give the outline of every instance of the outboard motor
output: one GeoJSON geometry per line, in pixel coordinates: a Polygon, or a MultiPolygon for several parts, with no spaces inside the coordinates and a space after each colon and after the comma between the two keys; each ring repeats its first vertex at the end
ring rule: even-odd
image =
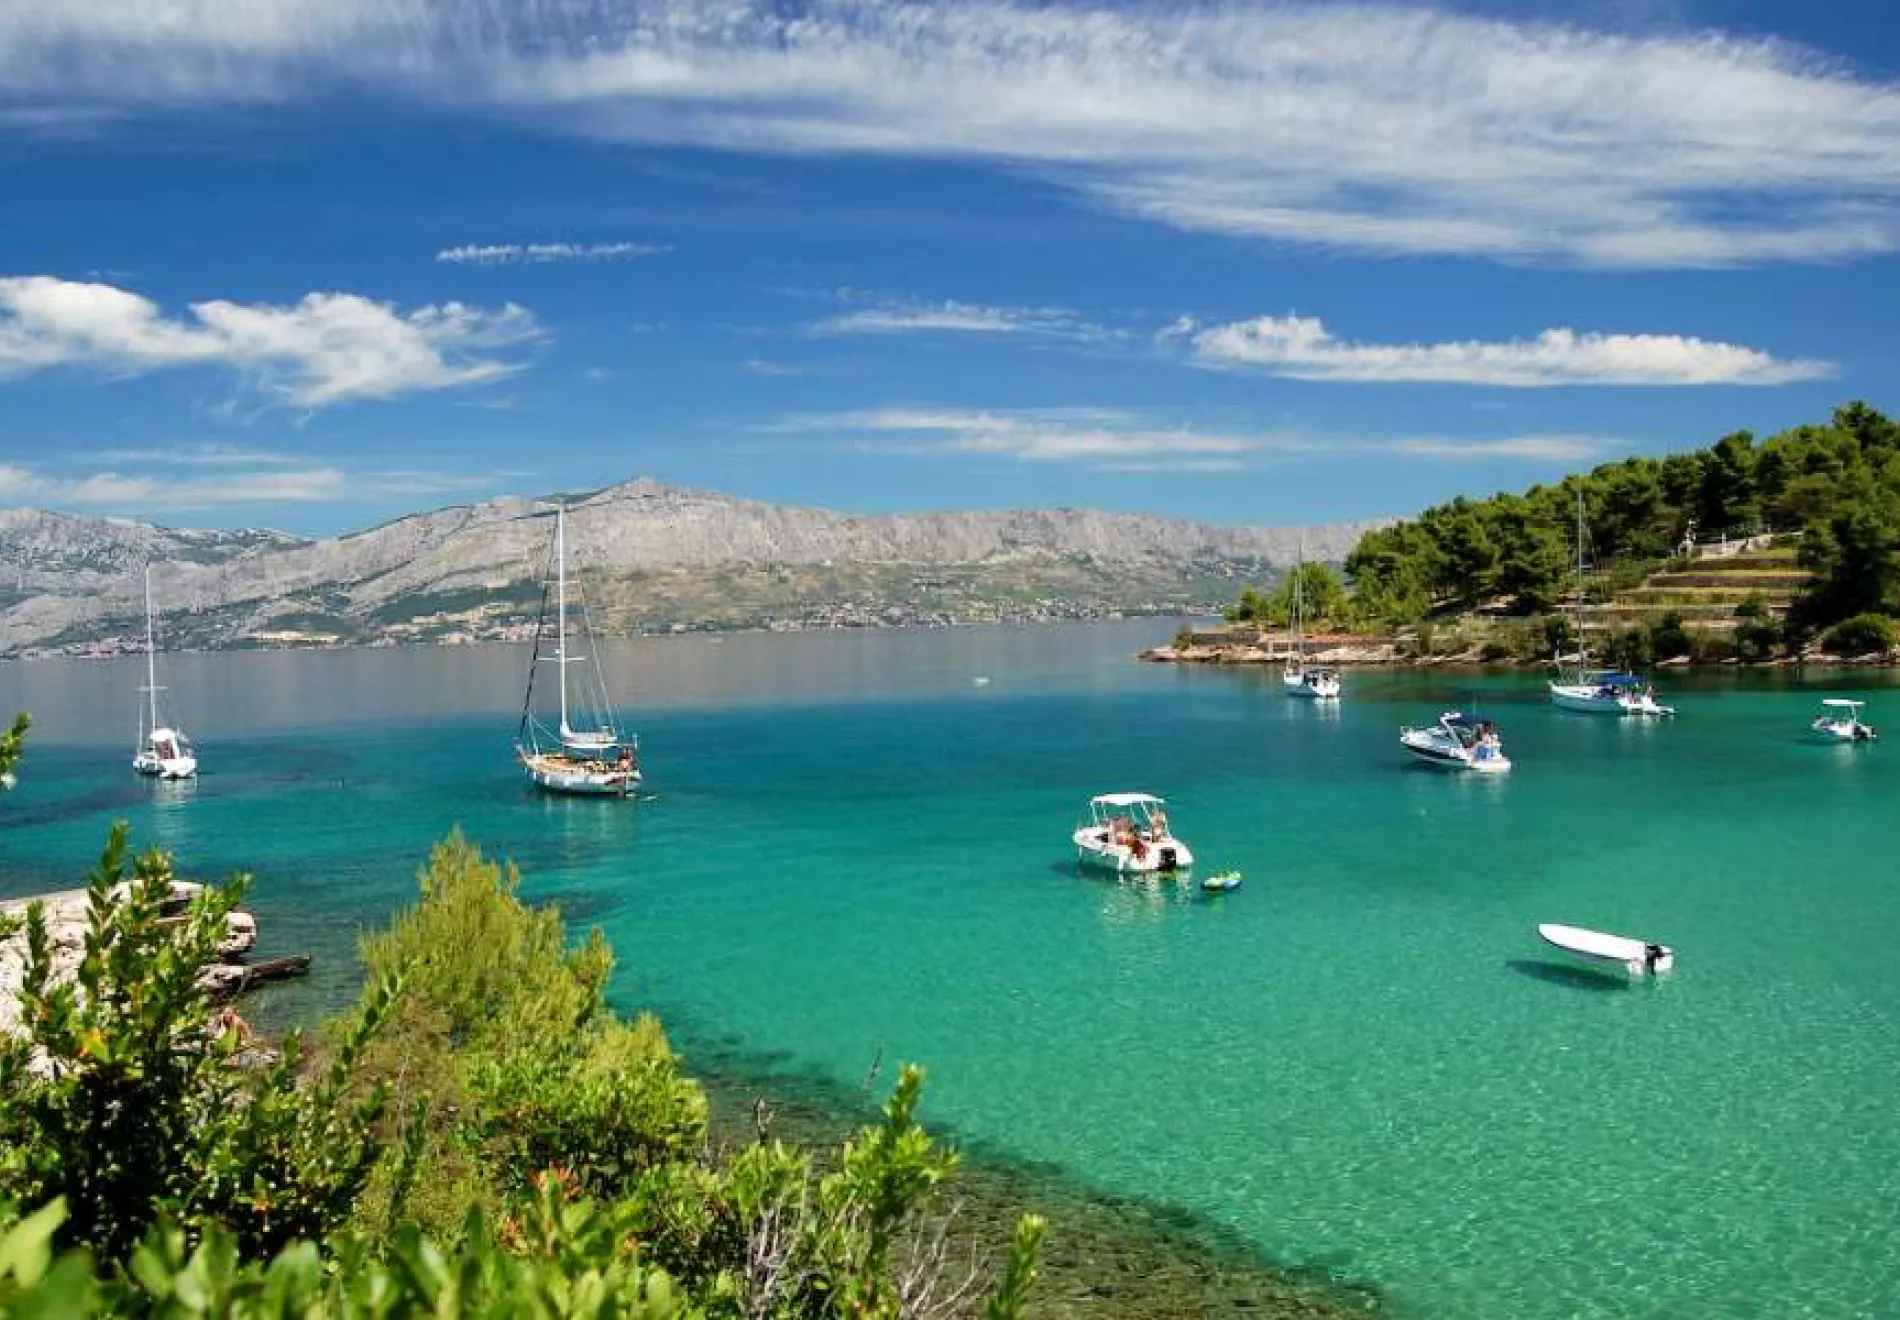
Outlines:
{"type": "Polygon", "coordinates": [[[1177,869],[1177,854],[1174,847],[1163,847],[1160,851],[1158,869],[1164,872],[1171,872],[1177,869]]]}

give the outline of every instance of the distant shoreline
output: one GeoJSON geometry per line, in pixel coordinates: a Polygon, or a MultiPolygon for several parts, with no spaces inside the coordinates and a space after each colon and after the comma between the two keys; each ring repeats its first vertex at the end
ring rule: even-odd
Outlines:
{"type": "MultiPolygon", "coordinates": [[[[1484,658],[1477,648],[1440,655],[1403,655],[1395,641],[1358,646],[1317,650],[1303,657],[1306,664],[1319,667],[1347,669],[1430,670],[1447,669],[1510,672],[1549,671],[1551,661],[1500,657],[1484,658]]],[[[1797,657],[1784,656],[1752,662],[1733,658],[1698,662],[1686,656],[1665,658],[1639,667],[1645,670],[1716,671],[1741,669],[1778,670],[1900,667],[1900,653],[1845,656],[1816,652],[1797,657]]],[[[1196,666],[1250,668],[1284,666],[1293,656],[1279,650],[1248,644],[1199,644],[1183,648],[1165,644],[1144,649],[1134,656],[1138,661],[1196,666]]]]}

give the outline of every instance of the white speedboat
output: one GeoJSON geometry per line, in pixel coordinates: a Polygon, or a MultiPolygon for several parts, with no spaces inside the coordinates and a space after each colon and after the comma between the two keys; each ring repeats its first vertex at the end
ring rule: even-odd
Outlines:
{"type": "Polygon", "coordinates": [[[1508,772],[1513,764],[1504,754],[1502,743],[1494,725],[1488,721],[1474,721],[1455,711],[1444,712],[1434,725],[1418,728],[1407,726],[1401,730],[1400,740],[1405,749],[1420,760],[1447,770],[1494,774],[1508,772]]]}
{"type": "Polygon", "coordinates": [[[1675,708],[1657,703],[1652,687],[1638,675],[1608,671],[1591,672],[1579,671],[1568,678],[1550,682],[1549,689],[1552,702],[1562,709],[1601,714],[1663,717],[1675,715],[1675,708]]]}
{"type": "MultiPolygon", "coordinates": [[[[619,733],[595,652],[575,653],[569,649],[568,588],[565,566],[565,507],[556,507],[554,558],[555,617],[552,638],[548,637],[546,600],[537,626],[522,717],[516,744],[517,754],[531,783],[545,791],[575,795],[627,797],[640,781],[637,739],[619,733]],[[533,678],[543,664],[555,666],[558,689],[558,725],[548,727],[535,714],[533,678]],[[570,681],[569,668],[584,665],[581,676],[570,681]],[[543,654],[543,640],[552,640],[552,654],[543,654]]],[[[579,611],[583,634],[588,635],[584,605],[579,611]]]]}
{"type": "Polygon", "coordinates": [[[1190,869],[1194,860],[1188,846],[1172,835],[1162,799],[1143,793],[1115,793],[1091,798],[1088,818],[1074,830],[1073,839],[1080,863],[1126,874],[1170,873],[1190,869]]]}
{"type": "Polygon", "coordinates": [[[1876,729],[1860,720],[1860,714],[1866,703],[1856,700],[1837,698],[1825,698],[1821,700],[1822,711],[1811,723],[1811,729],[1822,737],[1841,742],[1871,742],[1877,739],[1876,729]]]}
{"type": "Polygon", "coordinates": [[[164,779],[188,779],[196,775],[197,759],[189,739],[174,725],[162,720],[158,693],[165,690],[156,681],[156,653],[154,619],[151,597],[151,567],[148,563],[145,572],[145,589],[147,681],[140,690],[147,700],[140,702],[140,727],[132,765],[136,772],[164,779]]]}
{"type": "Polygon", "coordinates": [[[1674,964],[1674,951],[1670,946],[1565,925],[1545,923],[1538,926],[1539,935],[1552,946],[1591,960],[1619,964],[1632,976],[1654,975],[1671,971],[1674,964]]]}

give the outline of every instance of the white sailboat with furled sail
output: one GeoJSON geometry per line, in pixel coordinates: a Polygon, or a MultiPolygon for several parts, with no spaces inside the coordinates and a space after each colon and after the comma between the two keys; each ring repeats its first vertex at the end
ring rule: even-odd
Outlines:
{"type": "Polygon", "coordinates": [[[157,683],[155,631],[151,592],[151,567],[148,563],[144,576],[147,674],[145,684],[141,687],[140,724],[133,762],[134,771],[164,779],[178,780],[192,778],[197,772],[197,761],[193,747],[182,731],[162,717],[159,696],[164,689],[157,683]]]}
{"type": "Polygon", "coordinates": [[[621,734],[606,689],[583,600],[576,599],[572,612],[578,616],[585,651],[570,649],[569,625],[570,607],[566,568],[565,505],[556,506],[553,582],[545,584],[516,745],[518,756],[531,783],[549,793],[627,797],[641,780],[636,737],[621,734]],[[536,711],[535,678],[545,664],[554,667],[558,694],[558,724],[549,726],[536,711]],[[550,637],[549,586],[554,610],[550,637]]]}
{"type": "Polygon", "coordinates": [[[1299,559],[1291,579],[1291,620],[1294,637],[1294,653],[1283,666],[1283,689],[1291,696],[1325,700],[1340,698],[1342,686],[1337,669],[1308,666],[1305,662],[1303,625],[1304,548],[1302,536],[1299,559]]]}
{"type": "Polygon", "coordinates": [[[1583,605],[1585,586],[1584,530],[1584,498],[1580,488],[1577,495],[1577,579],[1574,629],[1576,634],[1577,655],[1575,667],[1566,671],[1559,659],[1557,676],[1547,685],[1552,703],[1562,709],[1620,716],[1673,716],[1674,708],[1657,703],[1653,687],[1641,676],[1622,672],[1589,668],[1583,629],[1583,605]]]}

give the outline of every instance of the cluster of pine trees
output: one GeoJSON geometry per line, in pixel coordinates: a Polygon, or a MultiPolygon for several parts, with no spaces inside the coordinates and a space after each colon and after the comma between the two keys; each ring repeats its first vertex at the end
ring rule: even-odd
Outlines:
{"type": "Polygon", "coordinates": [[[1798,637],[1859,616],[1890,617],[1900,613],[1900,426],[1865,403],[1841,406],[1825,424],[1798,426],[1759,442],[1747,431],[1733,433],[1700,451],[1624,460],[1518,494],[1501,493],[1481,501],[1461,497],[1363,537],[1344,562],[1353,586],[1352,613],[1361,623],[1395,625],[1493,602],[1526,616],[1550,611],[1574,588],[1576,497],[1583,496],[1592,556],[1600,577],[1613,586],[1633,583],[1671,557],[1693,526],[1703,540],[1768,531],[1798,539],[1800,562],[1815,575],[1788,622],[1798,637]]]}

